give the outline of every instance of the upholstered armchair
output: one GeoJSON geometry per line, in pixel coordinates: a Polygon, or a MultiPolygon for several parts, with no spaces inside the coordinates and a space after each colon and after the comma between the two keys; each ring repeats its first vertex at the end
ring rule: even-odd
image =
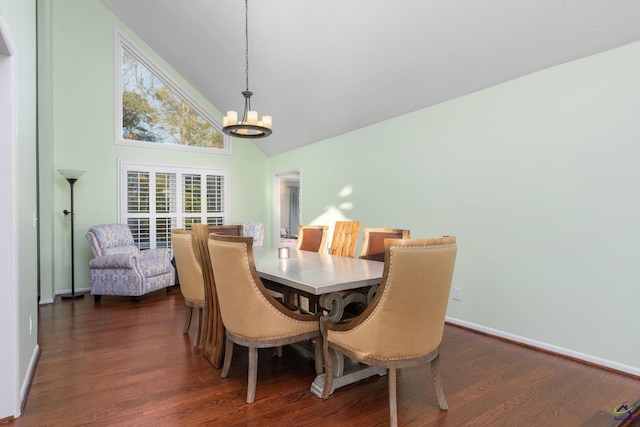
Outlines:
{"type": "Polygon", "coordinates": [[[139,250],[134,244],[134,239],[130,228],[125,224],[105,224],[91,227],[86,236],[94,256],[89,265],[91,280],[91,293],[96,301],[100,301],[102,295],[132,296],[139,300],[141,296],[153,291],[175,285],[175,270],[171,262],[173,257],[173,250],[166,248],[139,250]]]}
{"type": "Polygon", "coordinates": [[[243,237],[253,237],[253,246],[262,246],[264,243],[264,238],[265,228],[263,223],[259,222],[238,222],[233,224],[243,225],[243,237]]]}

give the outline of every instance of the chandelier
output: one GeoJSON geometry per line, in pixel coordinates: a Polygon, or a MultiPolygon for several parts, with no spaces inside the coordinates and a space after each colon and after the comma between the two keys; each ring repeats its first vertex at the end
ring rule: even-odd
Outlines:
{"type": "Polygon", "coordinates": [[[272,132],[272,116],[263,116],[259,121],[257,111],[251,110],[250,98],[253,94],[249,89],[249,53],[248,30],[248,0],[245,0],[245,32],[246,48],[245,52],[246,66],[246,90],[241,92],[245,99],[242,120],[238,122],[238,115],[236,111],[228,111],[226,116],[223,119],[223,132],[228,135],[241,138],[260,138],[269,136],[272,132]]]}

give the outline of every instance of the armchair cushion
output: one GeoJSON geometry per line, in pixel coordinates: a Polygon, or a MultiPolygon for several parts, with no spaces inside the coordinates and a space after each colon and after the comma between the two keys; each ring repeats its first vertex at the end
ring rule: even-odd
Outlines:
{"type": "Polygon", "coordinates": [[[148,262],[152,263],[155,262],[165,262],[173,260],[173,250],[168,248],[158,248],[156,249],[151,249],[147,250],[139,251],[139,256],[140,262],[144,263],[148,262]]]}
{"type": "Polygon", "coordinates": [[[121,254],[108,255],[97,257],[91,260],[89,264],[90,268],[103,269],[130,268],[134,268],[136,263],[135,256],[130,254],[123,253],[121,254]]]}

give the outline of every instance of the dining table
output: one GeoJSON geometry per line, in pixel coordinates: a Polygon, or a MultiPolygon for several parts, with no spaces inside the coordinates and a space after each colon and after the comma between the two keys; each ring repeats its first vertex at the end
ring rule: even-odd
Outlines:
{"type": "MultiPolygon", "coordinates": [[[[331,255],[288,248],[284,249],[276,246],[253,246],[254,261],[257,273],[264,280],[274,282],[288,288],[293,292],[312,298],[317,296],[323,316],[331,321],[338,321],[343,318],[345,307],[352,303],[369,304],[383,276],[384,263],[377,261],[331,255]]],[[[387,369],[369,366],[345,359],[340,355],[334,353],[336,373],[330,394],[336,389],[374,375],[386,375],[387,369]]],[[[316,377],[311,386],[311,392],[318,397],[322,397],[325,381],[324,373],[316,377]]]]}

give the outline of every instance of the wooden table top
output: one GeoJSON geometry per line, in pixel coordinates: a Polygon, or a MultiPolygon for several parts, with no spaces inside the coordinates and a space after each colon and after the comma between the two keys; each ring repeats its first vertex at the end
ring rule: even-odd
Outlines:
{"type": "Polygon", "coordinates": [[[291,248],[289,258],[282,259],[278,257],[278,247],[272,246],[254,246],[253,250],[256,269],[261,278],[273,281],[313,295],[320,295],[333,292],[344,291],[379,284],[382,278],[384,263],[375,261],[329,255],[306,251],[301,251],[291,248]]]}

